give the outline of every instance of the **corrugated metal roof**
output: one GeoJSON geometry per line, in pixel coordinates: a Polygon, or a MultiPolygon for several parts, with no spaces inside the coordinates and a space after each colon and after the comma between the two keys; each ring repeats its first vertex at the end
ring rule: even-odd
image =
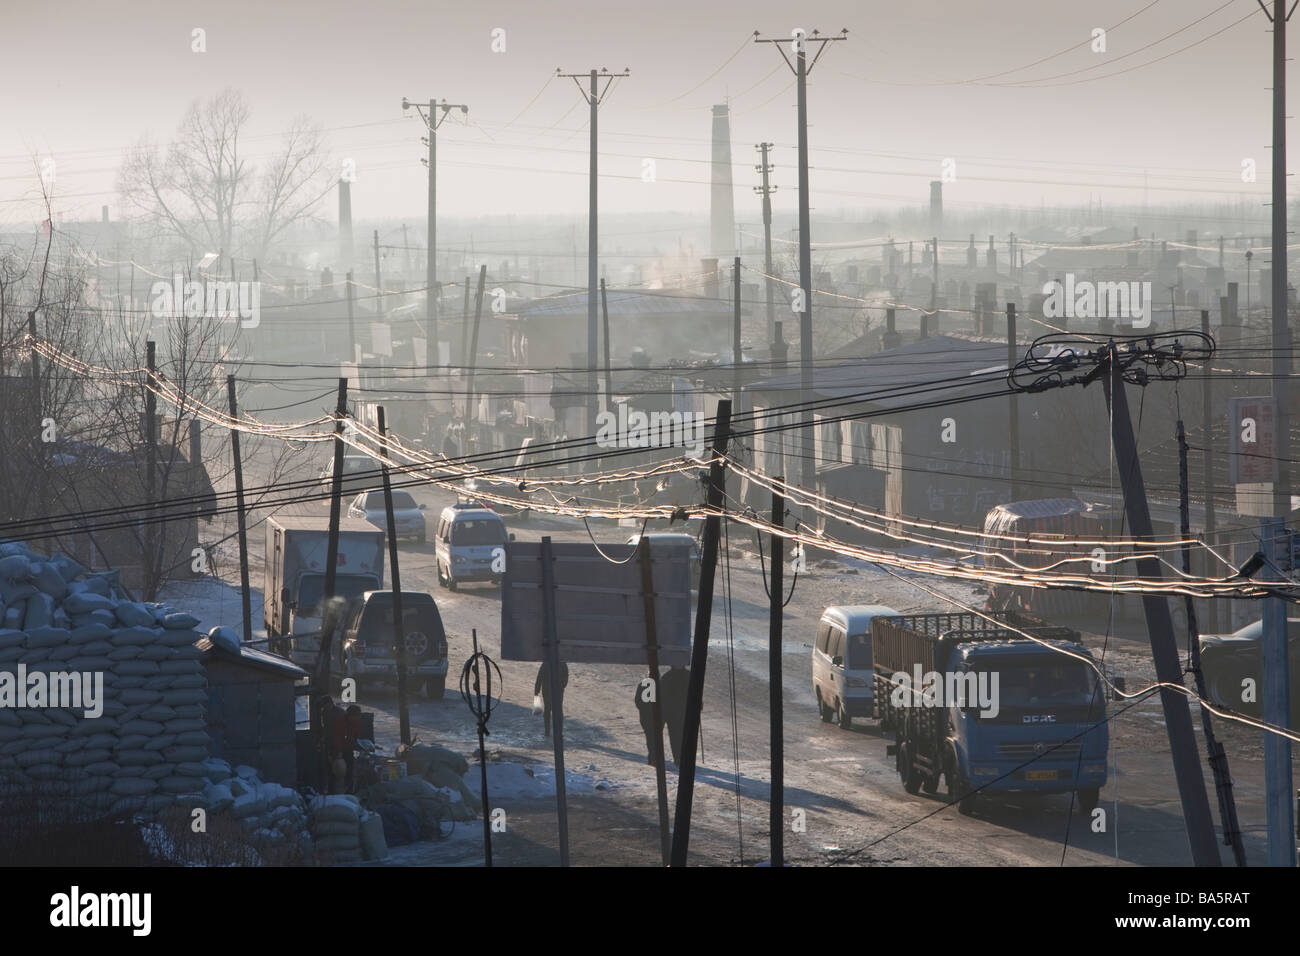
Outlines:
{"type": "Polygon", "coordinates": [[[283,657],[246,645],[241,645],[239,653],[234,654],[214,643],[207,637],[202,637],[194,643],[205,660],[214,654],[229,662],[236,662],[261,669],[279,672],[287,679],[299,680],[310,676],[307,671],[283,657]]]}

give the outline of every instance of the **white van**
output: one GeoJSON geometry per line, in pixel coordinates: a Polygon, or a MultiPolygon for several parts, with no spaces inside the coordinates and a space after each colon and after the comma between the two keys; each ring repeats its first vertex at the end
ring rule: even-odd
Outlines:
{"type": "Polygon", "coordinates": [[[814,691],[822,721],[829,723],[837,717],[842,728],[850,728],[853,718],[873,717],[873,682],[871,626],[872,619],[878,616],[897,616],[898,612],[886,606],[874,605],[833,606],[826,609],[820,620],[812,653],[812,670],[814,691]]]}
{"type": "Polygon", "coordinates": [[[508,534],[503,519],[491,510],[466,503],[448,506],[441,513],[435,537],[435,561],[439,584],[454,592],[462,581],[489,581],[500,585],[504,572],[504,551],[507,541],[515,539],[513,534],[508,534]]]}

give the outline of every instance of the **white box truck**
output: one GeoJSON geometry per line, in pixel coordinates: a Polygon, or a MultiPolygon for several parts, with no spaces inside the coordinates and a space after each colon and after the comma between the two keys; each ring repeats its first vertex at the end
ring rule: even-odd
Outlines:
{"type": "MultiPolygon", "coordinates": [[[[319,646],[329,534],[329,518],[322,516],[274,516],[266,520],[264,617],[270,650],[307,668],[314,666],[319,646]]],[[[344,517],[340,518],[335,596],[346,601],[384,586],[385,532],[360,519],[344,517]]]]}

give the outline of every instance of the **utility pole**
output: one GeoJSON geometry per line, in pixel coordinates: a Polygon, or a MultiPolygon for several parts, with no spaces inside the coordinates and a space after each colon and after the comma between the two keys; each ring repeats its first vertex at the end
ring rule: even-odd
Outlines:
{"type": "MultiPolygon", "coordinates": [[[[1018,501],[1020,492],[1018,485],[1021,470],[1018,404],[1018,393],[1012,389],[1008,397],[1008,420],[1010,485],[1012,501],[1018,501]]],[[[1018,356],[1017,350],[1016,305],[1009,302],[1006,307],[1007,337],[1007,367],[1009,372],[1016,367],[1018,356]]]]}
{"type": "MultiPolygon", "coordinates": [[[[1272,539],[1262,542],[1266,554],[1275,554],[1276,540],[1292,514],[1291,495],[1289,384],[1292,368],[1288,305],[1286,127],[1286,25],[1295,9],[1295,1],[1286,12],[1284,0],[1273,0],[1271,15],[1261,0],[1257,1],[1273,25],[1272,261],[1271,265],[1272,355],[1272,387],[1276,405],[1275,435],[1277,470],[1274,497],[1272,539]]],[[[1290,740],[1268,732],[1264,740],[1265,765],[1266,814],[1269,838],[1269,864],[1273,866],[1296,866],[1296,857],[1290,740]]],[[[1264,721],[1289,727],[1287,608],[1282,597],[1265,598],[1261,652],[1263,674],[1262,707],[1264,721]]]]}
{"type": "Polygon", "coordinates": [[[720,400],[716,412],[707,498],[710,514],[705,520],[698,601],[692,649],[691,668],[682,734],[682,748],[674,823],[671,866],[685,867],[688,853],[696,765],[715,578],[720,536],[720,512],[725,494],[725,471],[722,463],[729,441],[732,406],[729,400],[720,400]]]}
{"type": "MultiPolygon", "coordinates": [[[[1237,816],[1226,752],[1216,738],[1209,709],[1199,705],[1204,742],[1214,781],[1224,833],[1224,844],[1231,846],[1237,866],[1246,866],[1246,858],[1237,816]]],[[[1190,541],[1190,523],[1188,450],[1183,422],[1180,418],[1177,422],[1177,436],[1179,452],[1180,532],[1184,542],[1190,541]]],[[[1199,633],[1194,598],[1185,595],[1184,602],[1188,623],[1189,665],[1198,697],[1204,700],[1208,697],[1200,662],[1199,633]]],[[[1180,548],[1183,574],[1191,575],[1191,546],[1186,543],[1180,548]]]]}
{"type": "MultiPolygon", "coordinates": [[[[325,577],[323,585],[321,624],[317,659],[313,676],[314,689],[317,694],[327,693],[329,686],[331,646],[334,624],[337,619],[334,598],[336,588],[341,511],[343,458],[345,446],[342,437],[347,409],[347,377],[339,377],[338,384],[332,474],[325,577]]],[[[316,709],[313,705],[313,716],[316,709]]]]}
{"type": "Polygon", "coordinates": [[[391,572],[391,588],[397,675],[397,689],[399,704],[399,728],[401,743],[411,745],[404,619],[397,539],[389,467],[387,463],[388,452],[385,408],[380,404],[377,408],[378,430],[380,435],[381,469],[391,572]]]}
{"type": "Polygon", "coordinates": [[[785,498],[778,489],[782,487],[784,479],[778,476],[773,483],[771,523],[775,529],[771,535],[771,566],[769,634],[769,692],[771,780],[769,802],[770,867],[783,867],[783,812],[783,684],[782,651],[784,593],[783,577],[784,539],[778,532],[784,527],[785,498]]]}
{"type": "Polygon", "coordinates": [[[557,67],[556,76],[572,78],[589,107],[590,146],[589,151],[589,194],[587,322],[587,413],[586,429],[591,434],[595,434],[599,397],[597,382],[598,319],[597,314],[598,258],[598,109],[615,78],[630,76],[630,71],[626,69],[620,74],[611,74],[604,68],[581,74],[564,74],[557,67]],[[585,77],[589,82],[589,91],[583,89],[581,81],[585,77]],[[605,80],[603,90],[599,82],[605,80]]]}
{"type": "Polygon", "coordinates": [[[811,405],[813,389],[812,295],[810,232],[810,210],[806,78],[830,42],[847,39],[847,30],[842,30],[840,35],[823,37],[815,29],[810,36],[802,30],[795,30],[790,38],[763,39],[755,32],[755,42],[774,44],[787,64],[795,73],[797,84],[800,275],[801,304],[800,321],[801,428],[802,486],[810,490],[814,489],[816,476],[814,417],[811,405]],[[811,64],[807,62],[806,46],[809,40],[821,44],[811,64]],[[796,61],[792,64],[782,44],[789,42],[796,61]]]}
{"type": "Polygon", "coordinates": [[[646,632],[648,676],[651,683],[651,713],[655,731],[649,756],[655,764],[661,853],[664,867],[671,863],[671,845],[663,738],[663,718],[660,694],[660,675],[657,640],[657,628],[651,547],[649,537],[643,534],[639,539],[636,552],[641,572],[641,585],[646,632]]]}
{"type": "Polygon", "coordinates": [[[600,281],[601,303],[603,322],[604,366],[605,376],[605,410],[612,412],[613,408],[612,393],[611,349],[609,336],[610,328],[606,289],[606,282],[603,277],[600,281]]]}
{"type": "MultiPolygon", "coordinates": [[[[480,322],[486,278],[487,265],[481,266],[475,303],[474,321],[469,356],[465,418],[466,426],[465,439],[467,445],[474,439],[476,431],[476,418],[474,410],[475,396],[474,392],[480,322]]],[[[462,452],[468,455],[470,450],[467,446],[462,452]]]]}
{"type": "Polygon", "coordinates": [[[466,276],[464,282],[462,321],[462,367],[468,367],[469,363],[468,351],[469,347],[469,292],[472,276],[466,276]]]}
{"type": "MultiPolygon", "coordinates": [[[[147,501],[152,506],[156,500],[157,441],[158,433],[156,409],[156,348],[153,339],[146,342],[147,385],[145,399],[146,451],[146,467],[145,484],[147,501]]],[[[152,598],[160,584],[155,575],[155,568],[161,568],[161,559],[155,555],[160,550],[157,546],[157,526],[154,519],[156,514],[151,508],[148,519],[148,531],[145,537],[145,557],[148,563],[148,572],[145,578],[145,587],[152,598]]]]}
{"type": "MultiPolygon", "coordinates": [[[[1194,866],[1221,866],[1205,786],[1197,755],[1188,700],[1172,687],[1182,685],[1183,676],[1167,598],[1156,593],[1145,593],[1143,601],[1157,679],[1162,685],[1160,695],[1187,834],[1194,866]]],[[[1136,447],[1120,359],[1113,348],[1099,371],[1111,420],[1112,440],[1128,519],[1134,540],[1152,539],[1153,533],[1148,502],[1136,447]]],[[[1149,584],[1159,585],[1163,577],[1161,566],[1153,555],[1136,560],[1139,577],[1149,584]]]]}
{"type": "Polygon", "coordinates": [[[448,104],[445,99],[437,104],[433,98],[428,101],[427,110],[403,97],[401,106],[404,111],[414,107],[426,127],[427,134],[422,140],[428,146],[428,157],[424,161],[428,171],[427,204],[426,293],[426,322],[428,327],[425,364],[431,369],[439,366],[440,352],[438,345],[438,332],[437,319],[439,291],[437,283],[436,250],[436,133],[451,110],[456,109],[467,115],[468,106],[461,104],[448,104]]]}
{"type": "Polygon", "coordinates": [[[349,338],[349,360],[358,361],[357,350],[357,343],[354,322],[354,299],[353,274],[350,269],[346,275],[346,288],[345,292],[349,338]]]}
{"type": "MultiPolygon", "coordinates": [[[[1212,361],[1208,360],[1203,365],[1202,405],[1203,483],[1204,509],[1204,540],[1207,546],[1214,547],[1217,528],[1217,514],[1215,504],[1215,489],[1213,467],[1214,460],[1212,426],[1212,361]]],[[[1218,614],[1215,599],[1211,598],[1206,603],[1207,633],[1218,633],[1218,614]]],[[[1206,337],[1210,334],[1209,309],[1201,311],[1201,331],[1206,337]]]]}
{"type": "Polygon", "coordinates": [[[735,407],[739,408],[742,379],[742,341],[741,318],[741,257],[735,256],[733,267],[733,394],[732,399],[735,407]]]}
{"type": "Polygon", "coordinates": [[[382,278],[380,258],[379,237],[378,231],[376,229],[373,233],[373,245],[376,299],[376,316],[381,319],[384,315],[382,278]]]}
{"type": "Polygon", "coordinates": [[[761,154],[761,164],[754,168],[762,174],[762,185],[753,189],[762,196],[762,218],[764,229],[764,261],[767,327],[767,337],[769,342],[776,342],[774,302],[771,226],[772,222],[771,201],[770,196],[778,188],[769,184],[769,173],[774,167],[768,163],[768,150],[773,147],[773,143],[764,142],[756,145],[761,154]]]}
{"type": "MultiPolygon", "coordinates": [[[[240,569],[242,614],[243,631],[242,640],[246,642],[252,640],[251,604],[245,502],[245,498],[240,445],[240,433],[238,427],[231,427],[231,439],[237,502],[237,523],[240,569]]],[[[235,375],[227,375],[228,404],[232,421],[238,422],[235,375]]]]}

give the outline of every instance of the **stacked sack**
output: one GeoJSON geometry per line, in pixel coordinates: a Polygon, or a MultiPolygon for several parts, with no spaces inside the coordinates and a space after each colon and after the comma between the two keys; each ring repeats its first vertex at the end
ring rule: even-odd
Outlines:
{"type": "Polygon", "coordinates": [[[315,796],[309,803],[311,835],[317,852],[324,862],[345,863],[362,860],[361,843],[361,819],[363,811],[358,798],[349,794],[315,796]]]}
{"type": "Polygon", "coordinates": [[[295,848],[304,856],[311,854],[312,844],[306,829],[305,801],[297,791],[276,783],[262,781],[256,768],[244,765],[233,768],[225,760],[209,758],[201,762],[187,763],[179,769],[187,783],[187,791],[177,796],[177,804],[187,809],[202,808],[210,815],[226,815],[239,822],[247,834],[249,843],[260,851],[283,848],[295,848]]]}
{"type": "Polygon", "coordinates": [[[79,708],[0,706],[0,782],[14,789],[75,797],[88,812],[120,818],[154,814],[194,788],[193,767],[211,756],[211,740],[206,731],[206,680],[198,648],[197,618],[162,605],[125,601],[115,572],[91,573],[64,554],[45,559],[21,543],[0,542],[0,669],[16,682],[20,663],[28,674],[70,672],[90,677],[79,708]],[[101,714],[96,717],[85,716],[97,678],[102,679],[101,714]]]}

